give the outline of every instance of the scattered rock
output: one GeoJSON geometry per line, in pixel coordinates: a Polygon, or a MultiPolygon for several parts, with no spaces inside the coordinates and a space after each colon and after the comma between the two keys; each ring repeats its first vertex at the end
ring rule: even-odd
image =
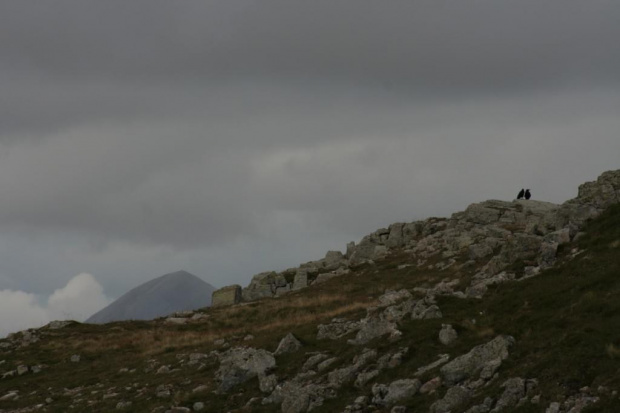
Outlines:
{"type": "Polygon", "coordinates": [[[171,392],[172,386],[170,385],[159,385],[156,389],[156,397],[159,398],[167,398],[171,397],[171,392]]]}
{"type": "Polygon", "coordinates": [[[442,328],[440,332],[439,333],[439,340],[442,344],[447,345],[451,344],[454,341],[458,338],[458,335],[451,325],[447,324],[442,324],[442,328]]]}
{"type": "Polygon", "coordinates": [[[192,390],[192,393],[205,392],[209,390],[209,387],[206,385],[200,385],[192,390]]]}
{"type": "Polygon", "coordinates": [[[312,384],[304,385],[294,381],[288,381],[281,386],[277,387],[269,398],[263,400],[263,404],[276,403],[281,403],[281,411],[284,413],[301,413],[313,410],[323,405],[324,400],[336,397],[335,391],[328,386],[312,384]]]}
{"type": "Polygon", "coordinates": [[[354,385],[355,387],[360,388],[364,387],[368,382],[379,375],[379,370],[374,369],[376,370],[371,370],[367,372],[363,372],[358,374],[355,380],[354,385]]]}
{"type": "Polygon", "coordinates": [[[375,384],[372,389],[373,399],[372,398],[373,403],[382,406],[391,405],[409,398],[416,394],[421,386],[421,382],[417,379],[403,379],[395,381],[388,385],[382,384],[375,384]]]}
{"type": "Polygon", "coordinates": [[[361,396],[356,398],[353,404],[346,406],[344,411],[342,412],[345,413],[363,413],[365,408],[369,405],[370,399],[366,396],[361,396]]]}
{"type": "Polygon", "coordinates": [[[444,382],[449,386],[453,385],[471,377],[482,370],[486,364],[496,359],[505,360],[509,354],[508,350],[515,342],[514,338],[507,336],[499,336],[485,344],[474,347],[469,353],[456,358],[445,365],[440,370],[444,382]]]}
{"type": "Polygon", "coordinates": [[[398,291],[392,290],[388,290],[382,295],[378,299],[379,302],[378,307],[387,307],[395,304],[406,299],[411,299],[412,297],[411,293],[407,289],[402,289],[398,291]]]}
{"type": "Polygon", "coordinates": [[[318,364],[317,367],[318,372],[322,372],[328,369],[330,365],[337,361],[338,359],[335,357],[331,358],[330,358],[323,361],[318,364]]]}
{"type": "Polygon", "coordinates": [[[503,383],[501,387],[505,389],[503,393],[498,400],[495,406],[491,412],[496,413],[508,408],[515,407],[526,395],[526,381],[521,378],[511,378],[503,383]]]}
{"type": "Polygon", "coordinates": [[[319,353],[319,354],[312,355],[312,356],[308,358],[302,367],[301,371],[306,372],[314,368],[320,363],[329,357],[327,355],[323,353],[319,353]]]}
{"type": "Polygon", "coordinates": [[[122,401],[117,403],[116,408],[118,410],[128,409],[133,406],[131,401],[122,401]]]}
{"type": "Polygon", "coordinates": [[[298,351],[302,346],[301,342],[291,333],[288,333],[280,342],[274,354],[279,355],[298,351]]]}
{"type": "Polygon", "coordinates": [[[194,313],[194,311],[192,310],[183,310],[181,311],[177,311],[173,313],[170,315],[171,317],[184,318],[189,318],[193,317],[194,313]]]}
{"type": "Polygon", "coordinates": [[[494,399],[487,397],[482,404],[476,405],[467,410],[465,413],[488,413],[491,409],[492,408],[494,403],[494,399]]]}
{"type": "Polygon", "coordinates": [[[430,412],[433,413],[448,413],[452,411],[467,402],[472,396],[472,392],[468,389],[462,386],[455,386],[450,388],[449,388],[444,397],[431,405],[430,412]]]}
{"type": "Polygon", "coordinates": [[[235,386],[260,375],[264,375],[266,372],[275,367],[276,363],[273,355],[265,350],[250,348],[233,348],[220,355],[220,366],[216,373],[216,376],[220,383],[219,388],[219,392],[226,392],[235,386]]]}
{"type": "Polygon", "coordinates": [[[200,362],[209,358],[209,355],[204,353],[190,353],[188,361],[188,365],[194,365],[200,363],[200,362]]]}
{"type": "Polygon", "coordinates": [[[176,407],[172,407],[168,410],[166,410],[166,413],[189,413],[192,411],[188,408],[186,407],[182,407],[174,406],[176,407]]]}
{"type": "Polygon", "coordinates": [[[270,393],[273,391],[277,384],[277,377],[275,374],[267,375],[263,374],[259,374],[259,388],[261,392],[266,393],[270,393]]]}
{"type": "Polygon", "coordinates": [[[442,318],[443,316],[438,306],[436,305],[432,296],[418,301],[412,310],[412,314],[411,318],[420,320],[429,319],[442,318]]]}
{"type": "Polygon", "coordinates": [[[408,347],[402,347],[397,350],[393,353],[388,353],[380,357],[377,361],[377,366],[379,370],[390,368],[394,368],[402,364],[406,354],[408,353],[409,349],[408,347]]]}
{"type": "Polygon", "coordinates": [[[13,401],[19,399],[19,395],[17,390],[13,390],[15,391],[10,391],[4,395],[0,397],[0,401],[13,401]]]}
{"type": "Polygon", "coordinates": [[[338,339],[346,335],[359,330],[361,327],[361,323],[352,321],[342,318],[334,318],[330,324],[319,324],[318,329],[317,340],[326,339],[331,339],[333,340],[338,339]]]}
{"type": "Polygon", "coordinates": [[[380,317],[375,317],[371,316],[363,319],[360,322],[360,329],[355,338],[347,341],[349,344],[356,345],[363,345],[378,337],[385,335],[389,335],[393,337],[397,337],[399,332],[395,323],[391,322],[380,317]]]}
{"type": "Polygon", "coordinates": [[[63,328],[70,324],[75,323],[75,321],[63,320],[64,321],[57,320],[50,322],[47,326],[47,328],[54,330],[63,328]]]}
{"type": "Polygon", "coordinates": [[[168,366],[164,365],[165,366],[161,366],[157,371],[156,374],[166,374],[170,372],[170,368],[168,366]]]}
{"type": "Polygon", "coordinates": [[[427,372],[442,365],[447,363],[450,359],[450,356],[447,354],[441,354],[440,356],[439,354],[439,359],[432,363],[428,365],[418,368],[414,374],[417,378],[418,377],[427,372]]]}
{"type": "Polygon", "coordinates": [[[338,388],[347,383],[354,381],[357,375],[369,361],[376,359],[377,355],[377,350],[370,350],[366,349],[354,359],[352,365],[335,370],[329,373],[327,377],[328,382],[334,387],[338,388]]]}
{"type": "Polygon", "coordinates": [[[432,379],[431,379],[422,385],[419,391],[422,395],[427,393],[431,394],[441,387],[442,382],[440,377],[436,377],[432,379]]]}

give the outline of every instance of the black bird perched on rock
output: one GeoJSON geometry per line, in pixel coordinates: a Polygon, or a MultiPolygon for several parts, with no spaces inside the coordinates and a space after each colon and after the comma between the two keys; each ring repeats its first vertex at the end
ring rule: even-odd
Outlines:
{"type": "Polygon", "coordinates": [[[524,197],[524,193],[525,193],[524,189],[521,189],[519,193],[518,194],[517,198],[518,200],[523,198],[524,197]]]}
{"type": "Polygon", "coordinates": [[[524,195],[526,200],[529,200],[531,198],[531,194],[529,189],[526,190],[524,195]]]}

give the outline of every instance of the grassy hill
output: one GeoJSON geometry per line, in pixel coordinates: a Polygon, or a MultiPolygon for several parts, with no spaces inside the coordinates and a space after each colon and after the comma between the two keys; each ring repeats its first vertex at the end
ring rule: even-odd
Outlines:
{"type": "MultiPolygon", "coordinates": [[[[42,328],[0,342],[0,397],[16,392],[0,401],[0,412],[35,411],[60,412],[103,412],[121,410],[138,412],[165,411],[173,406],[192,408],[195,402],[204,402],[204,412],[236,411],[267,412],[282,411],[277,404],[262,405],[260,400],[268,395],[261,392],[256,378],[239,385],[228,393],[218,394],[215,374],[220,362],[211,352],[237,346],[248,346],[274,351],[282,337],[291,332],[302,342],[302,350],[276,357],[277,366],[273,369],[280,383],[293,378],[312,352],[324,352],[337,359],[330,369],[349,365],[362,348],[345,343],[354,334],[335,340],[317,340],[317,326],[338,317],[358,321],[386,290],[408,289],[416,295],[416,287],[428,288],[443,280],[459,280],[464,287],[479,268],[475,266],[462,266],[468,259],[465,253],[455,257],[457,264],[443,270],[417,266],[406,252],[396,250],[382,260],[354,267],[351,273],[276,299],[267,299],[240,305],[202,310],[206,317],[180,325],[158,320],[150,322],[122,322],[100,325],[73,323],[58,329],[42,328]],[[190,354],[201,354],[199,363],[190,363],[190,354]]],[[[379,337],[362,346],[384,354],[407,346],[409,350],[400,365],[380,371],[378,376],[360,389],[349,382],[338,389],[337,397],[329,399],[315,411],[341,412],[359,396],[371,394],[372,383],[389,383],[397,379],[412,378],[417,369],[434,361],[439,354],[448,353],[454,358],[499,335],[510,335],[517,341],[499,370],[499,378],[476,391],[473,398],[457,409],[460,413],[488,398],[502,395],[501,383],[512,377],[538,379],[539,404],[527,403],[504,411],[543,413],[552,402],[561,402],[577,394],[589,394],[600,399],[583,412],[620,412],[620,400],[615,392],[620,390],[620,206],[615,205],[587,225],[584,236],[560,247],[556,264],[533,278],[491,286],[482,299],[436,296],[444,317],[430,320],[405,320],[398,325],[403,337],[394,343],[379,337]],[[458,333],[458,340],[445,347],[437,338],[443,324],[451,324],[458,333]]],[[[418,394],[399,403],[410,411],[425,412],[448,391],[443,387],[433,394],[418,394]]],[[[435,369],[420,376],[422,383],[438,375],[435,369]]],[[[390,411],[391,407],[372,406],[363,411],[390,411]]]]}

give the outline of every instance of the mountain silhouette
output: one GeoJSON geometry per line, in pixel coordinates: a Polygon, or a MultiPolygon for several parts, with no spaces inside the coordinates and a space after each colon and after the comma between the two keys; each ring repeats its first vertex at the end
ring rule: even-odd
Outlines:
{"type": "Polygon", "coordinates": [[[86,320],[87,323],[105,323],[114,321],[135,320],[148,320],[167,315],[177,311],[191,310],[211,305],[211,297],[214,287],[196,276],[185,271],[179,271],[161,276],[136,287],[125,294],[115,301],[86,320]]]}

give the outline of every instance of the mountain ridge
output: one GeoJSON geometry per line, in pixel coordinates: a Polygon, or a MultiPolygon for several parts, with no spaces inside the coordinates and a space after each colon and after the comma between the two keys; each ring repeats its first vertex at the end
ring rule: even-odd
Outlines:
{"type": "Polygon", "coordinates": [[[166,274],[146,282],[132,289],[110,304],[87,319],[85,323],[105,323],[114,321],[137,320],[148,320],[167,315],[179,311],[192,310],[210,305],[211,301],[211,295],[215,288],[201,279],[186,271],[182,270],[166,274]]]}
{"type": "Polygon", "coordinates": [[[494,249],[501,248],[502,252],[484,269],[489,273],[497,273],[520,260],[534,260],[528,271],[539,271],[552,265],[558,248],[574,238],[587,220],[594,218],[611,205],[620,202],[620,171],[606,171],[595,181],[583,183],[579,187],[577,197],[560,204],[534,200],[489,200],[469,205],[464,211],[455,212],[448,218],[434,218],[406,223],[396,223],[367,235],[358,243],[349,243],[344,254],[339,251],[328,251],[324,259],[308,262],[280,272],[268,271],[254,275],[248,287],[228,286],[214,292],[214,297],[221,305],[247,302],[262,298],[280,296],[332,278],[348,274],[354,266],[386,257],[391,250],[404,248],[423,261],[440,249],[447,259],[441,266],[452,265],[448,255],[454,255],[461,248],[469,248],[472,258],[483,258],[492,254],[494,249]],[[230,294],[230,287],[238,288],[237,294],[230,294]],[[493,231],[487,231],[486,225],[493,231]]]}

